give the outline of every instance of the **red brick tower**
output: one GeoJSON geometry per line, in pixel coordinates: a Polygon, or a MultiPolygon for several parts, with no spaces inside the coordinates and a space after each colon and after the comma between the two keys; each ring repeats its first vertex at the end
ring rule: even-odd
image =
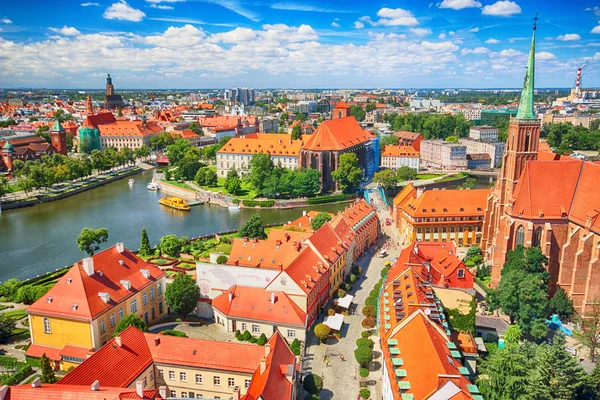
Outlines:
{"type": "Polygon", "coordinates": [[[87,111],[87,115],[93,115],[93,107],[90,94],[88,94],[87,97],[86,105],[87,111]]]}
{"type": "Polygon", "coordinates": [[[332,112],[332,119],[335,119],[342,118],[350,116],[350,106],[346,103],[342,101],[338,103],[337,103],[334,108],[332,112]]]}
{"type": "Polygon", "coordinates": [[[56,152],[65,155],[67,155],[66,132],[58,120],[55,120],[52,128],[49,133],[51,138],[51,144],[55,149],[56,152]]]}
{"type": "Polygon", "coordinates": [[[6,167],[9,172],[12,170],[12,164],[14,152],[14,148],[12,144],[7,140],[4,145],[2,149],[2,159],[6,167]]]}

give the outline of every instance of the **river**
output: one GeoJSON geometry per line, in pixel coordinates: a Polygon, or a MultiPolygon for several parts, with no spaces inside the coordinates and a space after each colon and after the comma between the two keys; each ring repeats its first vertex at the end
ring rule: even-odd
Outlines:
{"type": "MultiPolygon", "coordinates": [[[[0,283],[10,278],[27,279],[71,264],[85,257],[76,244],[76,238],[83,227],[93,228],[104,227],[109,230],[109,239],[103,248],[111,246],[118,242],[123,242],[127,248],[135,249],[139,248],[140,232],[144,226],[147,230],[152,245],[156,244],[162,236],[169,234],[192,237],[239,228],[253,214],[257,212],[261,215],[265,224],[286,222],[301,216],[303,209],[275,210],[262,209],[258,210],[243,209],[236,212],[218,206],[206,205],[194,206],[189,213],[168,208],[157,204],[161,194],[157,192],[150,192],[145,188],[152,178],[153,171],[146,171],[132,177],[137,181],[130,189],[125,179],[61,200],[26,208],[4,211],[0,215],[0,283]]],[[[337,211],[344,208],[345,204],[333,204],[322,206],[310,206],[311,210],[337,211]]]]}

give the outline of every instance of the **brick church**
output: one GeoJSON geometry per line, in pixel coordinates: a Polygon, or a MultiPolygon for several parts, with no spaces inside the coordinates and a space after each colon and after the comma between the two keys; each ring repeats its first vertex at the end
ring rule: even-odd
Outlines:
{"type": "Polygon", "coordinates": [[[482,248],[492,262],[492,286],[497,286],[500,280],[500,274],[508,252],[519,246],[538,246],[549,259],[549,270],[551,277],[550,288],[551,294],[558,287],[562,287],[572,298],[576,311],[582,313],[589,310],[590,304],[600,299],[600,195],[597,187],[600,177],[600,165],[568,158],[548,161],[538,159],[540,128],[541,122],[534,112],[535,24],[523,89],[517,115],[510,121],[507,146],[503,159],[501,174],[492,193],[488,199],[483,228],[482,248]]]}

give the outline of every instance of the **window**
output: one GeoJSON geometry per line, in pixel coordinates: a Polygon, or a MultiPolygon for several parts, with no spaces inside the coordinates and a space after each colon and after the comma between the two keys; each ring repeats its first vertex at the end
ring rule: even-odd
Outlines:
{"type": "Polygon", "coordinates": [[[163,312],[163,303],[161,302],[159,302],[159,314],[162,314],[163,312]]]}
{"type": "Polygon", "coordinates": [[[102,334],[106,333],[106,325],[104,320],[101,320],[99,325],[100,327],[100,334],[102,334]]]}
{"type": "Polygon", "coordinates": [[[241,325],[241,329],[242,333],[246,330],[247,330],[247,325],[246,323],[242,323],[241,325]]]}
{"type": "Polygon", "coordinates": [[[228,378],[228,386],[230,387],[234,387],[235,385],[235,383],[234,378],[228,378]]]}
{"type": "Polygon", "coordinates": [[[458,271],[458,275],[457,275],[459,279],[461,279],[465,277],[465,270],[463,269],[459,269],[458,271]]]}
{"type": "Polygon", "coordinates": [[[290,338],[294,338],[296,337],[296,333],[295,330],[289,329],[287,331],[287,337],[290,338]]]}
{"type": "Polygon", "coordinates": [[[72,357],[70,356],[62,356],[62,359],[65,361],[76,363],[81,363],[85,360],[84,359],[72,357]]]}
{"type": "Polygon", "coordinates": [[[175,390],[171,390],[170,393],[170,397],[176,397],[176,392],[175,390]]]}
{"type": "Polygon", "coordinates": [[[131,306],[130,304],[131,309],[131,313],[133,313],[137,312],[137,302],[135,299],[131,301],[131,306]]]}
{"type": "Polygon", "coordinates": [[[533,241],[532,246],[535,247],[540,247],[542,238],[542,227],[537,227],[539,228],[536,228],[533,238],[533,241]]]}
{"type": "Polygon", "coordinates": [[[181,381],[185,382],[186,380],[186,373],[184,372],[180,372],[180,381],[181,381]]]}
{"type": "Polygon", "coordinates": [[[116,325],[116,322],[114,313],[113,312],[110,316],[110,326],[113,327],[116,325]]]}
{"type": "Polygon", "coordinates": [[[148,378],[144,377],[143,382],[143,386],[146,387],[147,387],[147,379],[148,378]]]}
{"type": "Polygon", "coordinates": [[[162,293],[162,288],[161,284],[158,284],[157,289],[157,294],[159,297],[162,293]]]}
{"type": "Polygon", "coordinates": [[[250,383],[251,381],[247,379],[245,381],[245,388],[248,389],[250,385],[250,383]]]}
{"type": "Polygon", "coordinates": [[[196,374],[195,377],[196,384],[202,384],[202,375],[200,374],[196,374]]]}
{"type": "Polygon", "coordinates": [[[260,331],[260,326],[255,324],[253,324],[252,327],[252,332],[255,333],[259,333],[260,331]]]}
{"type": "Polygon", "coordinates": [[[182,391],[181,394],[181,398],[188,398],[188,393],[184,391],[182,391]]]}
{"type": "Polygon", "coordinates": [[[517,246],[523,246],[524,244],[524,229],[523,225],[520,225],[517,229],[516,233],[515,244],[517,246]]]}
{"type": "Polygon", "coordinates": [[[213,381],[214,385],[216,386],[220,386],[220,377],[218,376],[214,376],[213,381]]]}
{"type": "Polygon", "coordinates": [[[171,380],[175,380],[175,372],[173,371],[169,371],[169,379],[171,380]]]}
{"type": "Polygon", "coordinates": [[[143,301],[143,305],[147,305],[148,301],[148,298],[147,293],[143,293],[143,297],[142,295],[143,301]]]}
{"type": "Polygon", "coordinates": [[[52,333],[51,332],[50,322],[49,318],[45,317],[43,320],[44,328],[44,332],[48,334],[52,333]]]}
{"type": "Polygon", "coordinates": [[[203,398],[202,394],[198,393],[196,396],[196,398],[200,398],[199,399],[203,398]]]}
{"type": "Polygon", "coordinates": [[[158,372],[158,374],[159,378],[164,379],[164,371],[159,369],[158,372]]]}
{"type": "Polygon", "coordinates": [[[150,376],[150,381],[153,381],[154,379],[154,372],[152,371],[150,371],[149,378],[150,376]]]}
{"type": "Polygon", "coordinates": [[[151,288],[150,291],[150,299],[153,300],[154,300],[155,296],[155,292],[154,288],[151,288]]]}
{"type": "Polygon", "coordinates": [[[120,308],[118,312],[119,318],[119,320],[123,318],[124,317],[124,313],[122,308],[120,308]]]}

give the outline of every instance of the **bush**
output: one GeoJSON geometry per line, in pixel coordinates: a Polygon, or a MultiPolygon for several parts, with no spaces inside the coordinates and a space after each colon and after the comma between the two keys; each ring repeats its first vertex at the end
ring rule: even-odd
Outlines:
{"type": "Polygon", "coordinates": [[[328,309],[328,316],[334,316],[336,313],[334,309],[328,309]]]}
{"type": "Polygon", "coordinates": [[[262,346],[266,344],[267,340],[267,338],[265,334],[263,332],[258,339],[256,343],[262,346]]]}
{"type": "Polygon", "coordinates": [[[316,336],[322,341],[323,341],[328,338],[331,332],[331,331],[330,327],[322,323],[318,323],[313,329],[313,330],[316,336]]]}
{"type": "Polygon", "coordinates": [[[321,204],[341,201],[348,200],[355,197],[355,195],[351,194],[338,194],[340,195],[320,196],[319,196],[312,198],[307,199],[307,204],[310,205],[321,204]]]}
{"type": "Polygon", "coordinates": [[[371,317],[371,318],[375,317],[376,311],[376,307],[371,305],[367,305],[362,308],[362,314],[366,317],[371,317]]]}
{"type": "Polygon", "coordinates": [[[33,370],[31,366],[26,364],[20,367],[14,374],[10,375],[4,375],[0,376],[0,384],[10,386],[19,384],[22,381],[28,376],[32,374],[33,370]]]}
{"type": "Polygon", "coordinates": [[[373,297],[377,298],[379,295],[379,290],[374,288],[374,289],[371,290],[369,294],[369,297],[373,297]]]}
{"type": "Polygon", "coordinates": [[[337,292],[338,297],[341,298],[342,298],[346,295],[346,291],[342,289],[338,289],[337,292]]]}
{"type": "Polygon", "coordinates": [[[371,349],[371,351],[374,347],[374,341],[368,338],[364,338],[360,337],[362,338],[357,339],[356,343],[357,347],[367,347],[371,349]]]}
{"type": "Polygon", "coordinates": [[[373,354],[372,350],[368,347],[358,347],[354,352],[356,360],[361,366],[366,367],[373,359],[373,354]]]}
{"type": "Polygon", "coordinates": [[[364,338],[369,338],[371,335],[372,334],[368,331],[364,331],[361,333],[361,337],[364,338]]]}
{"type": "Polygon", "coordinates": [[[380,281],[374,285],[374,290],[376,290],[378,294],[382,286],[382,281],[380,281]]]}
{"type": "Polygon", "coordinates": [[[357,280],[357,276],[353,273],[349,275],[348,275],[346,279],[346,282],[350,284],[354,284],[357,280]]]}
{"type": "Polygon", "coordinates": [[[291,344],[290,347],[294,355],[299,355],[300,353],[301,345],[298,339],[294,339],[291,344]]]}
{"type": "Polygon", "coordinates": [[[352,267],[352,274],[356,275],[357,276],[361,275],[363,270],[361,266],[356,265],[352,267]]]}
{"type": "Polygon", "coordinates": [[[257,207],[255,206],[264,207],[273,207],[274,203],[274,200],[242,200],[242,204],[247,207],[257,207]]]}
{"type": "Polygon", "coordinates": [[[370,397],[370,391],[368,389],[364,388],[362,389],[360,389],[359,394],[362,399],[369,399],[370,397]]]}
{"type": "Polygon", "coordinates": [[[241,335],[241,333],[239,329],[237,331],[236,329],[235,335],[236,337],[240,335],[241,335]]]}
{"type": "Polygon", "coordinates": [[[364,378],[368,377],[369,373],[369,369],[367,368],[360,368],[359,375],[364,378]]]}
{"type": "Polygon", "coordinates": [[[374,308],[377,304],[378,300],[376,296],[369,296],[365,301],[365,305],[368,306],[374,306],[374,308]]]}
{"type": "Polygon", "coordinates": [[[323,387],[323,381],[321,377],[315,374],[311,373],[311,374],[306,375],[303,381],[303,386],[305,390],[309,393],[317,396],[322,389],[323,387]]]}
{"type": "Polygon", "coordinates": [[[159,334],[163,335],[172,336],[183,337],[187,337],[187,336],[184,332],[176,330],[169,329],[161,332],[159,334]]]}
{"type": "Polygon", "coordinates": [[[385,277],[391,268],[392,267],[386,267],[381,270],[381,278],[385,278],[385,277]]]}
{"type": "Polygon", "coordinates": [[[250,343],[257,343],[258,339],[254,337],[251,337],[249,340],[250,343]]]}
{"type": "Polygon", "coordinates": [[[242,336],[243,340],[248,341],[252,338],[252,336],[248,330],[245,330],[242,336]]]}
{"type": "Polygon", "coordinates": [[[228,259],[227,256],[221,255],[219,256],[218,256],[216,260],[217,264],[224,264],[226,263],[228,259]]]}
{"type": "Polygon", "coordinates": [[[362,327],[364,328],[371,329],[375,327],[375,322],[374,318],[370,317],[366,317],[368,318],[363,319],[362,323],[362,327]]]}

